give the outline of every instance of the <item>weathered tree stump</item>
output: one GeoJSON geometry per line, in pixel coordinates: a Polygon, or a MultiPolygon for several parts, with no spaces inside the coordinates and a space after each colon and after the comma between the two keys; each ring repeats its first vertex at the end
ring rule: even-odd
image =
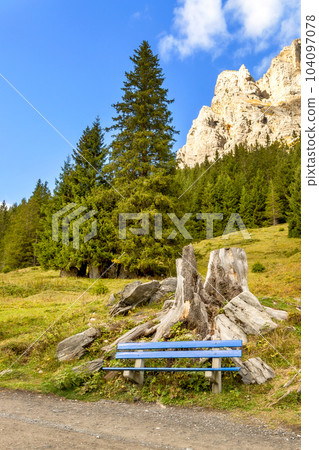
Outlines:
{"type": "Polygon", "coordinates": [[[204,284],[204,288],[208,295],[212,296],[219,302],[220,306],[235,297],[242,292],[249,290],[247,280],[248,267],[246,254],[244,250],[240,248],[225,248],[213,251],[210,254],[206,279],[204,284]]]}
{"type": "Polygon", "coordinates": [[[182,258],[176,260],[177,278],[177,284],[174,302],[170,308],[163,313],[156,331],[153,341],[157,341],[168,334],[172,326],[176,323],[180,321],[184,322],[191,329],[195,329],[197,334],[200,339],[204,339],[211,334],[211,322],[209,318],[204,299],[205,297],[203,290],[203,286],[201,278],[197,270],[197,265],[193,247],[191,244],[183,248],[182,258]]]}

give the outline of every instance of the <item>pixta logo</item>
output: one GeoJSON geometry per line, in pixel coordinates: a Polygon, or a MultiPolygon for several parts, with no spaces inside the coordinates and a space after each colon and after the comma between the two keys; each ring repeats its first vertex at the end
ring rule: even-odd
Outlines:
{"type": "MultiPolygon", "coordinates": [[[[213,227],[214,221],[223,219],[223,213],[187,213],[180,219],[173,213],[167,213],[167,216],[175,227],[172,232],[168,235],[167,239],[175,239],[175,238],[179,232],[185,239],[193,240],[193,238],[185,226],[187,221],[193,216],[198,220],[203,220],[206,224],[206,238],[210,239],[214,237],[213,232],[213,227]]],[[[135,235],[150,235],[150,213],[119,213],[119,239],[127,239],[127,231],[135,235]],[[128,222],[132,223],[132,221],[139,221],[140,227],[136,228],[128,227],[128,222]]],[[[242,235],[244,239],[251,239],[251,236],[246,227],[242,219],[238,213],[232,213],[230,216],[222,235],[222,239],[228,239],[231,233],[239,231],[242,235]],[[237,228],[233,225],[237,224],[237,228]]],[[[157,212],[154,216],[154,239],[162,239],[163,235],[163,214],[157,212]]]]}
{"type": "MultiPolygon", "coordinates": [[[[52,216],[52,240],[58,243],[59,239],[59,223],[61,217],[62,219],[62,244],[69,245],[70,235],[70,223],[77,217],[87,210],[87,207],[81,206],[78,208],[76,203],[70,203],[64,207],[57,212],[52,216]],[[64,215],[77,206],[77,208],[64,217],[64,215]]],[[[83,224],[94,216],[98,212],[94,210],[90,210],[73,222],[72,227],[72,236],[73,240],[72,242],[73,248],[78,250],[80,247],[80,228],[83,224]]],[[[84,238],[84,243],[88,242],[91,239],[97,235],[97,220],[93,220],[91,226],[91,232],[87,234],[84,238]]]]}

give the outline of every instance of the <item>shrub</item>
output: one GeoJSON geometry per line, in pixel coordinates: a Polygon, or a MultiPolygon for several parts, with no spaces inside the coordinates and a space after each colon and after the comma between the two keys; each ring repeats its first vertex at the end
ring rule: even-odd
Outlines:
{"type": "Polygon", "coordinates": [[[104,295],[108,293],[109,291],[108,287],[107,287],[103,285],[97,285],[97,286],[93,288],[91,292],[96,295],[104,295]]]}
{"type": "Polygon", "coordinates": [[[265,271],[266,269],[264,265],[259,262],[256,262],[252,267],[252,272],[255,273],[260,273],[265,271]]]}

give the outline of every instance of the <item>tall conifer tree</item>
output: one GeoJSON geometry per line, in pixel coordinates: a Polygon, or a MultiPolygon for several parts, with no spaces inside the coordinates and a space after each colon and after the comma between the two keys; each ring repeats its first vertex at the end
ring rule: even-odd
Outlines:
{"type": "Polygon", "coordinates": [[[148,42],[143,41],[132,57],[133,69],[125,74],[122,100],[113,105],[117,114],[113,119],[113,126],[107,129],[115,132],[109,149],[110,159],[110,168],[113,177],[112,181],[126,199],[120,198],[117,207],[117,213],[143,213],[148,214],[150,225],[150,232],[144,235],[138,235],[128,234],[126,239],[120,241],[120,252],[126,252],[122,259],[126,268],[131,271],[135,271],[140,274],[163,274],[168,272],[172,266],[180,248],[181,237],[178,233],[175,239],[166,239],[174,227],[168,218],[167,213],[179,213],[174,198],[177,192],[176,181],[174,177],[175,165],[175,159],[172,148],[176,131],[172,124],[172,116],[168,107],[174,101],[168,99],[168,91],[163,86],[164,76],[159,64],[158,56],[153,54],[148,42]],[[155,215],[163,212],[163,238],[156,237],[154,227],[155,215]]]}
{"type": "Polygon", "coordinates": [[[172,116],[168,106],[174,101],[167,98],[168,90],[163,87],[164,76],[159,64],[158,56],[154,55],[147,41],[143,41],[130,59],[133,63],[133,70],[125,73],[126,79],[124,83],[122,100],[114,105],[117,115],[113,118],[114,124],[106,130],[112,130],[116,132],[110,147],[110,164],[116,179],[124,178],[128,181],[151,175],[155,169],[162,169],[167,173],[172,172],[175,165],[175,158],[171,151],[176,131],[172,124],[172,116]]]}

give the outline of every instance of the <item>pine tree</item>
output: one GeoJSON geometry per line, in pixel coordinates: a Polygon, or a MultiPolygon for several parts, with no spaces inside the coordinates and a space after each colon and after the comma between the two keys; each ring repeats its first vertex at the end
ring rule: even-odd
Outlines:
{"type": "Polygon", "coordinates": [[[298,166],[295,172],[295,180],[291,183],[289,191],[290,193],[289,200],[289,204],[291,211],[288,217],[288,237],[301,237],[301,166],[298,166]]]}
{"type": "Polygon", "coordinates": [[[163,169],[165,173],[171,173],[175,165],[175,160],[172,150],[176,130],[172,125],[172,116],[168,106],[174,101],[167,98],[168,90],[163,87],[164,76],[159,64],[158,56],[153,54],[148,42],[143,41],[130,59],[133,63],[133,70],[125,73],[126,79],[124,83],[122,101],[113,105],[117,114],[113,119],[114,124],[106,131],[112,130],[116,132],[110,147],[110,167],[115,178],[128,181],[148,176],[156,169],[163,169]]]}
{"type": "Polygon", "coordinates": [[[128,234],[126,239],[120,240],[120,253],[125,252],[123,263],[128,270],[142,274],[163,274],[168,273],[174,264],[180,248],[181,236],[177,235],[176,239],[166,239],[170,233],[167,229],[173,227],[166,214],[170,212],[178,213],[177,203],[173,198],[177,192],[177,184],[174,177],[175,167],[175,158],[172,152],[175,130],[172,124],[172,116],[168,106],[174,101],[167,98],[168,91],[163,86],[164,76],[159,64],[158,56],[153,54],[148,42],[143,41],[130,59],[133,63],[133,69],[125,74],[122,100],[114,105],[117,115],[113,118],[114,124],[108,129],[116,132],[109,147],[110,157],[109,169],[113,175],[112,184],[119,188],[125,199],[120,198],[116,208],[117,214],[126,213],[144,213],[148,215],[150,224],[149,233],[142,235],[128,234]],[[155,215],[163,212],[163,238],[156,237],[154,227],[155,215]]]}
{"type": "Polygon", "coordinates": [[[106,183],[102,170],[104,166],[107,153],[107,150],[104,146],[104,138],[99,118],[98,116],[91,126],[86,127],[77,145],[72,154],[73,166],[69,167],[70,171],[70,181],[74,198],[79,201],[89,193],[95,187],[101,185],[105,185],[106,183]]]}
{"type": "Polygon", "coordinates": [[[57,212],[70,203],[75,203],[78,207],[82,206],[87,207],[87,198],[90,197],[95,190],[107,186],[106,176],[103,172],[107,151],[104,145],[104,137],[98,116],[92,125],[84,130],[72,155],[72,160],[68,157],[63,166],[55,187],[54,194],[47,206],[45,216],[43,220],[43,231],[39,242],[37,246],[37,253],[39,261],[42,267],[46,268],[63,269],[69,270],[75,267],[82,273],[86,274],[86,268],[89,263],[89,256],[83,243],[83,237],[87,228],[91,224],[86,224],[80,229],[81,240],[81,249],[74,249],[72,245],[72,229],[70,226],[70,245],[63,245],[61,240],[57,242],[52,239],[52,216],[57,212]]]}
{"type": "Polygon", "coordinates": [[[43,209],[48,201],[50,194],[47,184],[38,180],[35,188],[29,200],[23,199],[19,205],[12,211],[4,239],[4,248],[3,253],[4,257],[4,266],[12,269],[23,268],[38,264],[34,247],[37,243],[39,234],[42,230],[41,224],[41,220],[43,216],[43,209]]]}
{"type": "Polygon", "coordinates": [[[280,199],[278,194],[274,186],[274,184],[272,180],[270,180],[268,192],[265,205],[265,214],[271,225],[277,225],[282,217],[282,209],[280,199]]]}
{"type": "Polygon", "coordinates": [[[240,199],[239,209],[239,213],[246,227],[252,227],[254,222],[253,219],[253,208],[251,196],[249,192],[245,186],[243,186],[240,199]]]}
{"type": "Polygon", "coordinates": [[[265,225],[265,204],[266,198],[267,188],[263,174],[261,169],[258,169],[253,182],[253,187],[251,193],[251,197],[253,209],[253,216],[252,214],[253,222],[253,226],[258,227],[265,225]]]}
{"type": "Polygon", "coordinates": [[[5,268],[4,267],[4,239],[8,226],[10,213],[9,213],[7,205],[5,201],[3,201],[0,205],[0,271],[5,268]]]}
{"type": "Polygon", "coordinates": [[[59,174],[59,178],[55,180],[54,196],[59,198],[63,205],[73,201],[74,199],[73,191],[72,186],[72,174],[73,168],[70,156],[68,156],[61,169],[61,173],[59,174]]]}

